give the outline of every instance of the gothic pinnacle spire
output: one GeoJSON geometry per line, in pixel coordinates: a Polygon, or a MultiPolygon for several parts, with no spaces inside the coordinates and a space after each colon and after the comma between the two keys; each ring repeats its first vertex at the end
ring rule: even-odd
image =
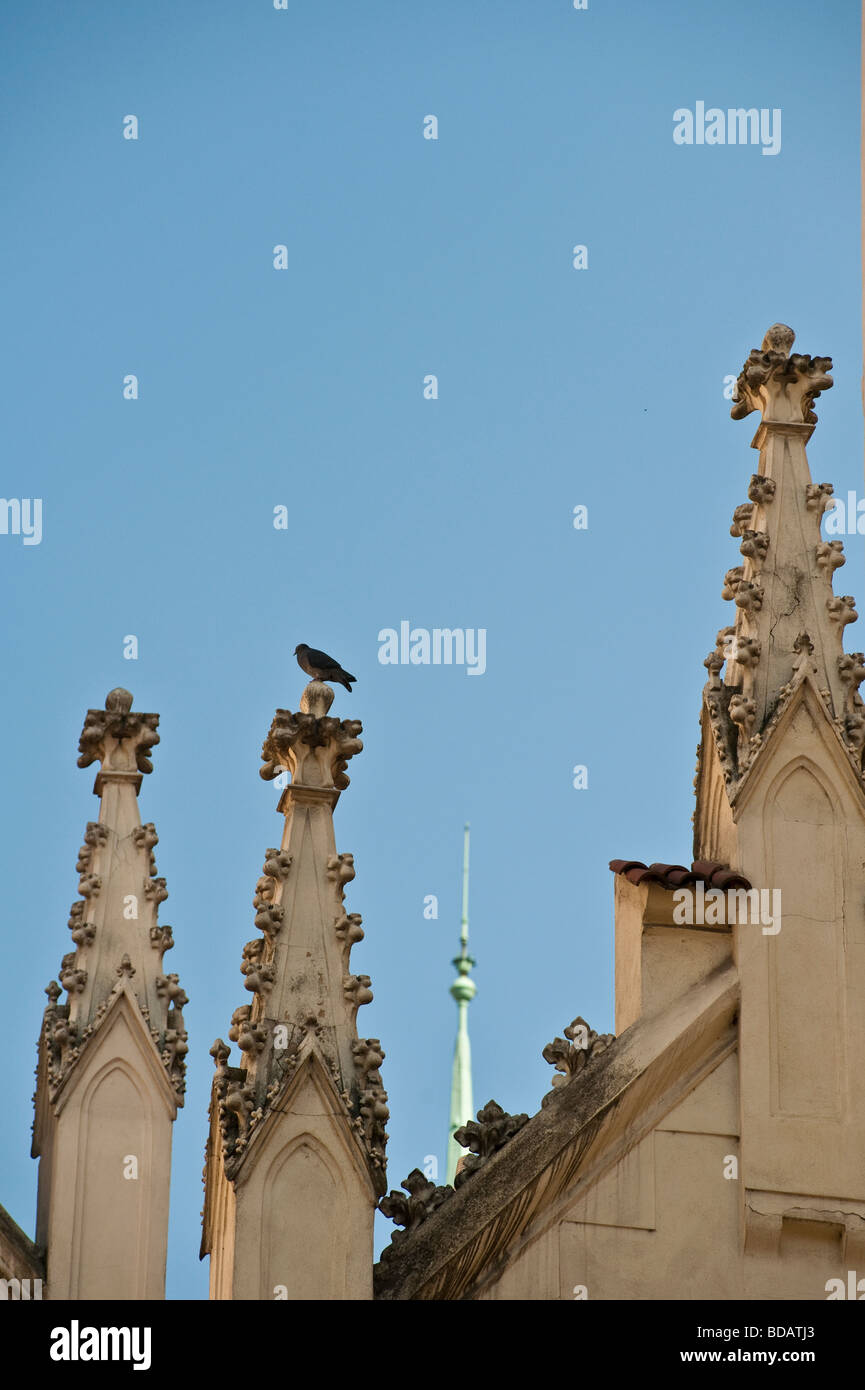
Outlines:
{"type": "Polygon", "coordinates": [[[332,812],[348,784],[347,761],[362,750],[360,721],[329,717],[334,691],[315,678],[304,688],[298,713],[278,708],[262,750],[262,779],[290,776],[276,808],[285,817],[280,848],[268,848],[253,900],[258,935],[244,946],[241,968],[251,1000],[234,1011],[228,1036],[241,1052],[236,1065],[229,1065],[230,1046],[218,1038],[211,1051],[215,1064],[206,1165],[203,1253],[211,1252],[211,1297],[266,1298],[279,1286],[289,1298],[342,1298],[349,1266],[360,1268],[371,1297],[372,1231],[375,1202],[386,1190],[385,1160],[387,1101],[379,1069],[384,1057],[378,1038],[358,1038],[357,1012],[373,999],[369,975],[351,973],[351,948],[364,937],[360,914],[348,910],[344,892],[355,876],[353,854],[337,853],[332,812]],[[272,1213],[259,1194],[274,1169],[279,1171],[279,1205],[272,1213]],[[310,1174],[322,1200],[308,1202],[310,1174]],[[235,1195],[227,1207],[224,1194],[230,1185],[235,1195]]]}
{"type": "Polygon", "coordinates": [[[144,776],[153,770],[148,754],[159,741],[157,714],[132,711],[133,695],[119,687],[108,694],[103,709],[88,709],[79,745],[78,767],[100,764],[93,792],[100,798],[98,819],[87,824],[77,863],[79,900],[72,905],[68,923],[74,948],[63,956],[58,981],[49,982],[39,1046],[32,1156],[40,1158],[37,1243],[46,1247],[54,1299],[164,1299],[172,1121],[183,1102],[187,1038],[182,1011],[188,1001],[176,974],[163,975],[163,955],[173,944],[171,928],[158,922],[159,904],[168,897],[164,878],[158,877],[153,849],[159,841],[153,823],[141,824],[137,798],[144,776]]]}
{"type": "Polygon", "coordinates": [[[843,626],[857,619],[853,597],[833,593],[833,572],[845,563],[842,541],[821,538],[822,514],[832,506],[832,484],[812,482],[805,448],[816,426],[815,399],[833,385],[831,358],[793,353],[794,331],[779,323],[768,330],[759,349],[752,350],[738,378],[731,416],[738,420],[757,410],[762,417],[751,445],[760,453],[759,471],[751,477],[747,501],[736,507],[729,533],[738,539],[743,563],[727,571],[721,596],[735,604],[735,622],[718,632],[715,649],[704,661],[709,673],[704,704],[729,801],[733,802],[800,685],[809,685],[861,779],[865,735],[865,709],[857,688],[865,673],[862,654],[843,652],[843,626]]]}
{"type": "Polygon", "coordinates": [[[74,1065],[78,1066],[89,1040],[124,987],[134,1000],[174,1088],[177,1104],[183,1105],[186,1041],[182,1010],[188,1001],[175,975],[162,975],[162,957],[173,945],[171,927],[158,925],[158,905],[168,897],[164,878],[157,877],[154,848],[159,841],[153,823],[141,824],[137,800],[143,776],[153,771],[149,755],[159,741],[158,714],[132,711],[132,694],[118,687],[107,694],[104,709],[88,709],[80,739],[78,765],[83,768],[100,761],[93,792],[100,798],[99,818],[87,825],[77,864],[80,901],[72,905],[68,923],[74,947],[62,960],[59,981],[67,994],[67,1004],[58,1006],[59,991],[49,998],[45,1027],[47,1077],[54,1094],[74,1065]]]}
{"type": "Polygon", "coordinates": [[[477,962],[468,954],[468,911],[470,826],[466,824],[464,830],[464,841],[460,951],[453,963],[459,973],[448,991],[457,1003],[458,1024],[453,1063],[447,1155],[447,1183],[453,1185],[458,1161],[463,1151],[454,1139],[455,1132],[465,1124],[474,1119],[470,1043],[468,1029],[468,1006],[476,994],[476,985],[470,976],[470,970],[477,962]]]}

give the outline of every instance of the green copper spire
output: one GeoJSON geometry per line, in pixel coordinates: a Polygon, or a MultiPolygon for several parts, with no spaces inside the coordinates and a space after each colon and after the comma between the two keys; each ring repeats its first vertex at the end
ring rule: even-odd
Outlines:
{"type": "Polygon", "coordinates": [[[468,1030],[468,1006],[476,992],[476,985],[470,977],[470,970],[477,963],[468,953],[469,828],[466,823],[464,834],[463,881],[460,941],[460,953],[453,963],[459,973],[450,988],[450,993],[457,1003],[458,1013],[458,1024],[453,1063],[446,1179],[447,1184],[453,1185],[458,1159],[465,1151],[455,1142],[453,1135],[462,1125],[475,1118],[473,1105],[470,1044],[468,1030]]]}

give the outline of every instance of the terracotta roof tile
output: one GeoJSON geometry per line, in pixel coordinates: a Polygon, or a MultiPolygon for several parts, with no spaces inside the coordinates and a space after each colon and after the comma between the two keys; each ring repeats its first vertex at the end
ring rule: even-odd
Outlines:
{"type": "Polygon", "coordinates": [[[702,881],[710,888],[725,890],[733,887],[752,888],[749,880],[725,864],[714,861],[694,861],[689,869],[682,865],[657,863],[647,865],[641,861],[617,859],[610,861],[609,867],[614,873],[623,875],[633,884],[656,883],[666,889],[671,890],[702,881]]]}

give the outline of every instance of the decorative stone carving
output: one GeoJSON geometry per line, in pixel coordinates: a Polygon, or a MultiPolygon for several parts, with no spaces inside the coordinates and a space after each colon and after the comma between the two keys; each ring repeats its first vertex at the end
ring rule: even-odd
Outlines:
{"type": "Polygon", "coordinates": [[[132,832],[133,841],[135,846],[149,853],[149,873],[151,877],[155,877],[157,873],[156,861],[153,851],[159,839],[155,829],[154,823],[150,822],[134,828],[132,832]]]}
{"type": "Polygon", "coordinates": [[[793,672],[798,675],[802,670],[810,670],[816,674],[816,667],[812,660],[814,646],[807,631],[797,635],[793,645],[795,656],[793,663],[793,672]]]}
{"type": "Polygon", "coordinates": [[[72,928],[71,933],[72,939],[78,947],[83,949],[91,945],[95,936],[96,929],[95,924],[81,920],[72,928]]]}
{"type": "Polygon", "coordinates": [[[88,978],[86,970],[80,969],[75,967],[76,952],[70,952],[63,956],[59,978],[61,986],[70,995],[82,992],[88,978]]]}
{"type": "Polygon", "coordinates": [[[767,533],[746,528],[742,532],[742,541],[739,548],[742,555],[750,558],[756,567],[760,567],[765,559],[769,544],[769,537],[767,533]]]}
{"type": "Polygon", "coordinates": [[[424,1223],[428,1216],[453,1194],[454,1189],[448,1186],[437,1186],[426,1178],[422,1171],[416,1168],[400,1184],[408,1195],[392,1190],[389,1195],[381,1198],[378,1209],[397,1226],[406,1229],[393,1232],[392,1245],[382,1252],[381,1259],[388,1259],[393,1247],[424,1223]]]}
{"type": "Polygon", "coordinates": [[[253,1056],[259,1055],[263,1050],[267,1040],[267,1029],[260,1024],[251,1022],[251,1005],[247,1004],[234,1010],[228,1035],[231,1040],[237,1042],[239,1049],[244,1052],[253,1056]]]}
{"type": "Polygon", "coordinates": [[[267,849],[263,869],[263,876],[257,881],[256,894],[267,901],[272,901],[278,883],[284,881],[288,876],[292,862],[292,856],[275,848],[267,849]]]}
{"type": "Polygon", "coordinates": [[[381,1180],[384,1181],[385,1150],[388,1136],[384,1127],[389,1115],[387,1100],[379,1069],[385,1057],[379,1038],[353,1040],[352,1049],[359,1088],[358,1105],[361,1128],[368,1151],[375,1167],[381,1169],[381,1180]]]}
{"type": "Polygon", "coordinates": [[[729,709],[730,717],[736,725],[740,728],[743,741],[747,743],[752,735],[756,717],[756,705],[754,700],[741,694],[733,694],[730,700],[729,709]]]}
{"type": "Polygon", "coordinates": [[[155,979],[155,985],[157,993],[161,998],[167,998],[175,1008],[182,1009],[188,1002],[188,998],[179,984],[179,977],[177,973],[166,975],[157,975],[155,979]]]}
{"type": "Polygon", "coordinates": [[[762,505],[771,504],[774,499],[776,488],[776,483],[774,479],[754,473],[751,478],[748,490],[749,497],[755,503],[762,505]]]}
{"type": "Polygon", "coordinates": [[[120,963],[116,968],[115,973],[120,977],[126,976],[131,979],[135,975],[136,971],[128,954],[124,953],[120,963]]]}
{"type": "Polygon", "coordinates": [[[144,894],[147,899],[154,902],[157,905],[166,900],[169,895],[167,890],[165,878],[160,877],[146,879],[144,882],[144,894]]]}
{"type": "Polygon", "coordinates": [[[300,703],[301,712],[308,714],[317,719],[327,715],[334,699],[335,693],[333,689],[324,682],[314,679],[307,684],[302,693],[300,703]]]}
{"type": "Polygon", "coordinates": [[[354,975],[348,974],[343,979],[343,991],[345,999],[353,1009],[355,1013],[360,1006],[370,1003],[374,996],[370,987],[371,981],[369,975],[354,975]]]}
{"type": "Polygon", "coordinates": [[[736,662],[745,669],[754,669],[759,662],[761,651],[761,644],[758,638],[733,635],[727,655],[727,659],[736,662]]]}
{"type": "Polygon", "coordinates": [[[350,783],[345,771],[349,759],[362,750],[363,744],[358,736],[362,731],[361,721],[319,717],[303,711],[296,714],[278,708],[262,750],[263,765],[259,774],[266,780],[272,780],[284,768],[291,773],[292,782],[344,790],[350,783]],[[323,757],[314,756],[317,749],[321,750],[323,757]]]}
{"type": "Polygon", "coordinates": [[[328,859],[327,868],[328,877],[336,881],[340,899],[343,903],[345,885],[354,879],[355,875],[354,862],[354,856],[350,853],[342,853],[328,859]]]}
{"type": "Polygon", "coordinates": [[[564,1030],[564,1038],[557,1037],[545,1046],[542,1053],[544,1060],[555,1067],[557,1073],[562,1073],[553,1077],[552,1084],[554,1089],[543,1098],[542,1107],[546,1105],[555,1093],[556,1089],[569,1082],[584,1069],[593,1058],[605,1050],[616,1039],[614,1034],[600,1035],[579,1015],[564,1030]]]}
{"type": "Polygon", "coordinates": [[[85,873],[80,877],[78,891],[81,896],[86,899],[94,898],[99,895],[102,885],[102,881],[101,876],[89,873],[85,873]]]}
{"type": "Polygon", "coordinates": [[[275,977],[275,969],[273,963],[265,963],[262,959],[264,941],[260,940],[246,944],[243,954],[243,960],[240,968],[245,977],[245,988],[250,991],[265,996],[272,988],[275,977]],[[253,953],[250,947],[258,947],[257,951],[253,953]]]}
{"type": "Polygon", "coordinates": [[[528,1122],[527,1114],[511,1115],[505,1111],[493,1099],[477,1113],[477,1121],[470,1121],[454,1133],[454,1140],[470,1150],[455,1178],[455,1188],[459,1188],[502,1147],[528,1122]]]}
{"type": "Polygon", "coordinates": [[[185,1092],[185,1058],[188,1053],[188,1034],[182,1026],[182,1014],[171,1011],[168,1016],[170,1025],[166,1028],[161,1058],[179,1095],[185,1092]]]}
{"type": "Polygon", "coordinates": [[[80,850],[75,870],[81,875],[85,874],[90,868],[94,852],[98,847],[106,843],[108,836],[108,827],[100,822],[88,822],[84,836],[84,844],[80,850]]]}
{"type": "Polygon", "coordinates": [[[365,937],[361,924],[362,920],[361,914],[357,913],[348,914],[344,914],[335,920],[335,930],[342,943],[350,950],[351,946],[365,937]]]}
{"type": "Polygon", "coordinates": [[[843,553],[843,542],[838,540],[820,542],[816,548],[816,557],[818,565],[830,580],[834,570],[846,564],[846,558],[843,553]]]}
{"type": "Polygon", "coordinates": [[[847,624],[852,623],[858,620],[858,615],[855,605],[855,598],[849,594],[842,596],[835,596],[827,601],[827,609],[832,620],[836,622],[842,627],[847,624]]]}
{"type": "Polygon", "coordinates": [[[739,505],[735,508],[729,534],[734,537],[742,537],[744,528],[750,525],[753,515],[755,504],[753,500],[739,505]]]}
{"type": "MultiPolygon", "coordinates": [[[[837,663],[840,679],[847,689],[849,701],[861,682],[865,677],[865,654],[858,652],[854,653],[844,653],[837,658],[837,663]]],[[[851,704],[850,712],[853,713],[851,704]]]]}
{"type": "Polygon", "coordinates": [[[763,596],[763,589],[759,584],[743,579],[739,583],[735,591],[734,599],[736,606],[748,613],[757,612],[762,608],[763,596]]]}
{"type": "Polygon", "coordinates": [[[131,712],[133,697],[128,691],[118,688],[108,693],[104,710],[88,710],[79,743],[78,766],[84,768],[98,760],[102,763],[103,771],[136,771],[149,774],[153,768],[148,756],[153,748],[160,740],[157,731],[159,714],[131,712]]]}
{"type": "Polygon", "coordinates": [[[819,484],[809,483],[806,487],[806,506],[808,510],[815,511],[819,519],[832,505],[834,486],[830,483],[823,483],[819,484]]]}
{"type": "Polygon", "coordinates": [[[253,904],[256,909],[254,923],[257,928],[268,936],[273,937],[280,931],[284,918],[284,908],[280,905],[271,903],[257,893],[253,900],[253,904]]]}
{"type": "Polygon", "coordinates": [[[218,1037],[210,1050],[216,1069],[215,1087],[219,1108],[219,1120],[227,1164],[235,1154],[249,1127],[249,1120],[254,1107],[254,1096],[251,1088],[245,1083],[246,1071],[226,1065],[231,1049],[218,1037]]]}
{"type": "Polygon", "coordinates": [[[150,927],[150,938],[152,946],[164,953],[166,951],[173,948],[174,942],[171,925],[161,926],[155,925],[150,927]]]}
{"type": "Polygon", "coordinates": [[[828,373],[832,366],[831,358],[790,353],[796,335],[788,326],[778,324],[769,329],[760,348],[752,350],[737,381],[731,415],[735,419],[741,419],[758,409],[766,421],[782,423],[815,423],[818,417],[812,408],[814,400],[825,390],[832,387],[834,381],[828,373]]]}
{"type": "Polygon", "coordinates": [[[724,654],[720,652],[716,649],[708,654],[703,663],[709,673],[709,687],[714,690],[721,689],[720,673],[724,665],[725,659],[724,654]]]}
{"type": "Polygon", "coordinates": [[[744,566],[737,566],[727,571],[724,578],[724,583],[721,595],[724,600],[728,601],[733,600],[743,580],[744,574],[744,566]]]}
{"type": "Polygon", "coordinates": [[[736,779],[738,731],[730,719],[728,711],[730,689],[720,684],[713,686],[710,681],[704,689],[705,708],[712,728],[717,754],[726,786],[736,779]]]}
{"type": "Polygon", "coordinates": [[[146,850],[151,850],[159,843],[159,837],[155,829],[155,825],[152,821],[136,827],[132,830],[132,835],[133,841],[137,847],[146,850]]]}

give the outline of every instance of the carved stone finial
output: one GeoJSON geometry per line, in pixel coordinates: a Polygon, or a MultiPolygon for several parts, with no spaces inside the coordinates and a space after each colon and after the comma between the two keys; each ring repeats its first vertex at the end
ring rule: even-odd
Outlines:
{"type": "Polygon", "coordinates": [[[159,714],[131,712],[132,694],[118,687],[107,695],[104,710],[91,709],[87,711],[79,743],[78,767],[85,768],[98,759],[101,763],[103,772],[128,772],[151,773],[152,767],[148,754],[160,740],[157,731],[159,714]]]}
{"type": "Polygon", "coordinates": [[[716,649],[708,654],[703,663],[709,673],[709,683],[711,688],[716,689],[720,689],[720,673],[726,659],[724,653],[716,649]]]}
{"type": "Polygon", "coordinates": [[[108,693],[105,700],[105,708],[108,712],[125,716],[130,712],[133,701],[132,693],[121,687],[117,687],[108,693]]]}
{"type": "Polygon", "coordinates": [[[327,715],[335,697],[335,692],[330,686],[319,680],[312,680],[307,685],[301,695],[300,708],[302,712],[312,715],[316,719],[327,715]]]}
{"type": "MultiPolygon", "coordinates": [[[[263,780],[273,780],[284,768],[290,773],[293,785],[299,784],[343,791],[350,783],[345,771],[349,759],[362,750],[363,745],[358,735],[363,731],[360,720],[340,720],[323,715],[319,716],[303,710],[297,713],[278,709],[262,748],[263,767],[258,770],[263,780]]],[[[314,681],[311,685],[322,685],[314,681]]]]}
{"type": "Polygon", "coordinates": [[[761,348],[761,353],[780,353],[785,357],[789,356],[795,337],[795,332],[788,326],[777,322],[769,328],[764,336],[761,348]]]}
{"type": "Polygon", "coordinates": [[[817,418],[812,408],[813,402],[824,390],[831,388],[833,381],[828,373],[832,366],[831,358],[791,353],[795,336],[794,331],[784,324],[775,324],[766,333],[761,348],[752,350],[738,378],[731,414],[734,419],[740,419],[759,409],[765,422],[779,424],[814,424],[817,418]]]}

